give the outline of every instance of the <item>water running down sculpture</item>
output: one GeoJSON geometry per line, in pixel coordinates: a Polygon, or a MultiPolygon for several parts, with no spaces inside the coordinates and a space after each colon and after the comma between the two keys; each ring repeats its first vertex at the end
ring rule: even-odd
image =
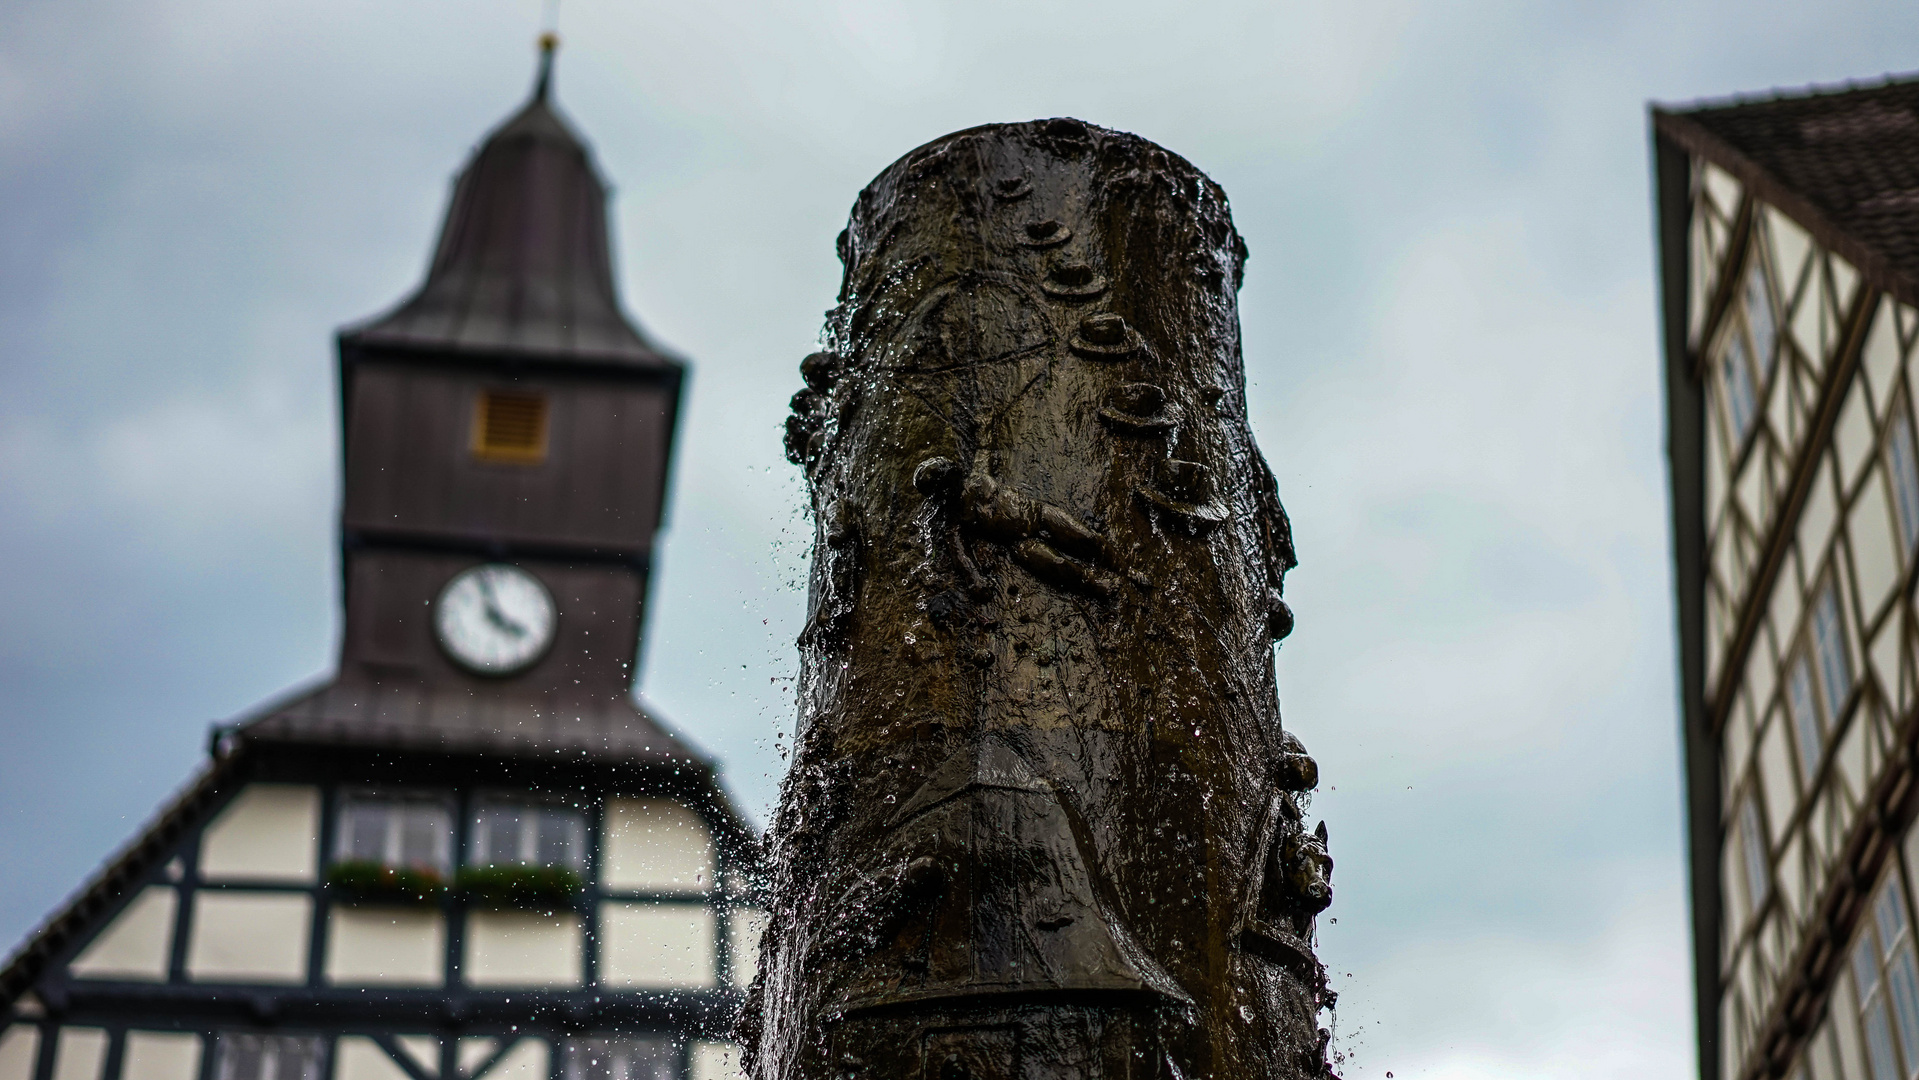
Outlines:
{"type": "Polygon", "coordinates": [[[1302,812],[1318,769],[1280,721],[1270,646],[1293,627],[1281,586],[1295,560],[1288,521],[1247,424],[1236,300],[1245,253],[1222,190],[1181,158],[1135,136],[1062,119],[966,130],[917,149],[862,191],[838,248],[846,276],[820,352],[806,358],[787,431],[788,456],[806,469],[817,525],[794,760],[770,834],[772,921],[741,1026],[750,1072],[759,1080],[971,1080],[1316,1077],[1329,1074],[1318,1013],[1333,1000],[1312,949],[1314,918],[1331,900],[1324,828],[1307,829],[1302,812]]]}

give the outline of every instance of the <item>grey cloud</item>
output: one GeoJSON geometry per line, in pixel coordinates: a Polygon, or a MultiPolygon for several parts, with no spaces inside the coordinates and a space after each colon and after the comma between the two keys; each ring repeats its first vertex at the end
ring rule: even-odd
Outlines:
{"type": "MultiPolygon", "coordinates": [[[[1322,759],[1340,897],[1325,932],[1354,1076],[1689,1068],[1686,973],[1644,102],[1867,75],[1905,63],[1919,16],[1903,5],[1028,3],[620,4],[567,0],[558,93],[613,178],[623,291],[645,327],[695,362],[643,667],[646,696],[724,762],[745,803],[763,811],[777,790],[809,529],[777,436],[785,400],[839,282],[831,243],[860,184],[913,145],[976,122],[1071,114],[1159,139],[1221,180],[1254,253],[1242,298],[1254,420],[1298,526],[1302,563],[1288,588],[1301,624],[1279,655],[1287,719],[1322,759]]],[[[22,934],[194,768],[206,726],[326,668],[335,636],[333,328],[395,302],[421,272],[454,168],[527,89],[537,5],[527,0],[241,4],[230,0],[14,0],[0,20],[0,611],[0,937],[22,934]]]]}

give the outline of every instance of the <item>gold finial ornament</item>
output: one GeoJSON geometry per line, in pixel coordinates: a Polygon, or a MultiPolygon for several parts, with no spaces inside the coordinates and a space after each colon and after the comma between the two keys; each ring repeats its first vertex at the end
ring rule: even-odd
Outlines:
{"type": "Polygon", "coordinates": [[[538,39],[540,54],[538,73],[534,93],[535,99],[543,101],[547,99],[550,91],[554,56],[559,44],[559,38],[556,32],[548,30],[541,33],[538,39]]]}

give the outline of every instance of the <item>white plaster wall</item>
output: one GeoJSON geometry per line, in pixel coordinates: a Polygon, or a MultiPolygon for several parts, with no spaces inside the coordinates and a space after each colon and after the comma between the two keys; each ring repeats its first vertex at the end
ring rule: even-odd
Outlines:
{"type": "Polygon", "coordinates": [[[605,902],[600,909],[600,980],[603,985],[619,987],[679,988],[709,987],[715,984],[715,917],[712,909],[704,905],[605,902]]]}
{"type": "Polygon", "coordinates": [[[171,941],[177,901],[176,890],[169,886],[153,885],[145,888],[94,938],[68,967],[74,977],[147,981],[164,981],[168,975],[171,941]]]}
{"type": "Polygon", "coordinates": [[[703,820],[688,807],[668,799],[611,799],[606,806],[601,874],[603,888],[636,891],[694,891],[703,893],[711,889],[714,879],[714,849],[712,837],[703,820]]]}
{"type": "Polygon", "coordinates": [[[53,1070],[53,1080],[101,1080],[108,1045],[108,1035],[104,1030],[96,1028],[64,1027],[59,1031],[53,1070]]]}
{"type": "Polygon", "coordinates": [[[303,894],[202,890],[197,893],[186,964],[191,978],[203,981],[274,982],[305,982],[312,898],[303,894]]]}
{"type": "Polygon", "coordinates": [[[330,911],[324,963],[325,977],[329,982],[345,984],[438,985],[444,981],[446,930],[443,913],[431,909],[373,906],[333,906],[330,911]]]}
{"type": "Polygon", "coordinates": [[[550,1074],[549,1062],[550,1052],[548,1045],[542,1040],[530,1038],[519,1041],[494,1067],[484,1074],[484,1080],[547,1080],[550,1074]]]}
{"type": "Polygon", "coordinates": [[[438,1073],[440,1066],[440,1053],[441,1043],[437,1037],[423,1035],[398,1035],[395,1040],[403,1052],[423,1071],[430,1074],[438,1073]]]}
{"type": "Polygon", "coordinates": [[[582,980],[582,931],[577,915],[508,911],[470,911],[466,924],[463,975],[468,984],[478,986],[578,986],[582,980]]]}
{"type": "Polygon", "coordinates": [[[38,1055],[38,1028],[25,1024],[15,1024],[0,1032],[0,1080],[31,1080],[38,1055]]]}
{"type": "Polygon", "coordinates": [[[457,1050],[457,1064],[462,1074],[470,1076],[483,1063],[491,1057],[498,1047],[500,1040],[490,1037],[462,1037],[457,1050]]]}
{"type": "Polygon", "coordinates": [[[248,785],[208,826],[201,838],[200,873],[209,880],[247,880],[307,883],[316,880],[320,798],[318,789],[312,786],[258,783],[248,785]]]}
{"type": "Polygon", "coordinates": [[[121,1074],[124,1080],[197,1080],[200,1071],[201,1037],[192,1033],[130,1031],[127,1035],[121,1074]]]}
{"type": "Polygon", "coordinates": [[[696,1040],[691,1047],[689,1066],[689,1080],[744,1080],[739,1057],[739,1049],[736,1043],[705,1040],[696,1040]]]}
{"type": "Polygon", "coordinates": [[[334,1080],[410,1080],[406,1072],[372,1039],[362,1036],[342,1036],[335,1041],[334,1080]]]}
{"type": "Polygon", "coordinates": [[[733,984],[740,987],[748,986],[758,971],[760,940],[768,921],[767,913],[757,908],[733,908],[729,914],[730,977],[733,984]]]}

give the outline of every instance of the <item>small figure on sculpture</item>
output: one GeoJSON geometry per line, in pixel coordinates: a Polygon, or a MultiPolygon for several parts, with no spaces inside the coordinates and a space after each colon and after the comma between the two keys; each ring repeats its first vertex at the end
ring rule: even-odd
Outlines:
{"type": "Polygon", "coordinates": [[[1115,563],[1107,540],[1065,510],[1030,497],[999,483],[979,463],[969,472],[947,457],[930,457],[915,470],[913,485],[930,500],[938,500],[935,528],[965,576],[967,588],[978,599],[991,594],[992,586],[967,549],[968,538],[1005,545],[1012,560],[1040,579],[1061,588],[1109,599],[1119,590],[1119,577],[1101,568],[1115,563]]]}

